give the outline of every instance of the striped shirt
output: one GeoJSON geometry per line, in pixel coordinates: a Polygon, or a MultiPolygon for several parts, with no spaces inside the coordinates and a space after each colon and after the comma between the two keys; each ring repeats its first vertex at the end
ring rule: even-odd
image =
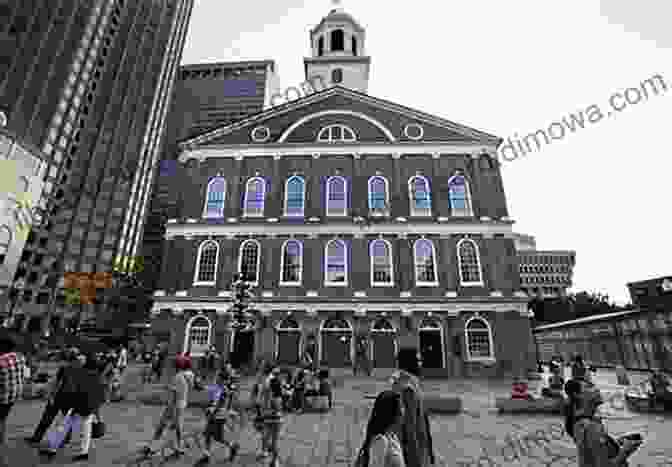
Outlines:
{"type": "Polygon", "coordinates": [[[0,355],[0,404],[13,404],[22,396],[26,370],[26,365],[25,358],[21,355],[13,352],[0,355]]]}

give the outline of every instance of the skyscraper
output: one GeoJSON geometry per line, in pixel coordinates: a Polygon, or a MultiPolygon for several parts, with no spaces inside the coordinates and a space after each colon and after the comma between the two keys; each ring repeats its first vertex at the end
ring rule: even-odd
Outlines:
{"type": "MultiPolygon", "coordinates": [[[[40,205],[49,213],[42,225],[33,227],[14,279],[26,284],[14,292],[24,303],[44,305],[33,309],[42,314],[50,300],[49,273],[63,270],[87,272],[110,271],[115,257],[135,255],[148,201],[169,102],[183,47],[194,0],[15,0],[0,5],[0,107],[7,114],[8,128],[20,137],[40,148],[49,164],[40,205]]],[[[62,304],[62,296],[58,293],[55,304],[62,304]]]]}

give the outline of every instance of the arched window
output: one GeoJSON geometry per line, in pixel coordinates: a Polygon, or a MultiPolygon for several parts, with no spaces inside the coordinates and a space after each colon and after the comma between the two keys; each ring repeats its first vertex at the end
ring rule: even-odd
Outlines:
{"type": "Polygon", "coordinates": [[[240,247],[239,254],[238,272],[242,274],[243,278],[254,285],[258,285],[259,280],[260,262],[260,243],[256,240],[251,239],[243,242],[240,247]]]}
{"type": "Polygon", "coordinates": [[[318,56],[323,56],[324,54],[324,45],[325,43],[324,38],[322,35],[318,40],[318,56]]]}
{"type": "Polygon", "coordinates": [[[371,282],[372,286],[389,286],[393,285],[393,273],[392,250],[391,246],[388,241],[381,239],[371,241],[370,246],[370,258],[371,282]]]}
{"type": "Polygon", "coordinates": [[[347,320],[339,318],[334,318],[330,319],[324,320],[321,330],[324,331],[351,331],[352,329],[351,325],[347,320]]]}
{"type": "Polygon", "coordinates": [[[449,203],[452,216],[461,217],[469,217],[473,215],[471,201],[470,191],[468,182],[464,176],[457,175],[449,178],[448,185],[449,203]]]}
{"type": "Polygon", "coordinates": [[[494,358],[493,342],[491,329],[489,323],[484,319],[480,317],[472,317],[467,322],[465,326],[465,335],[467,355],[467,360],[490,360],[494,358]]]}
{"type": "Polygon", "coordinates": [[[340,29],[336,29],[331,32],[331,51],[345,51],[345,42],[344,31],[340,29]]]}
{"type": "Polygon", "coordinates": [[[458,267],[460,275],[460,281],[463,286],[477,285],[479,286],[483,284],[482,279],[481,268],[478,248],[475,242],[470,239],[463,239],[458,242],[457,248],[458,252],[458,267]]]}
{"type": "Polygon", "coordinates": [[[320,129],[317,139],[318,142],[334,143],[343,142],[355,142],[357,138],[353,130],[347,126],[340,124],[333,124],[320,129]]]}
{"type": "Polygon", "coordinates": [[[414,244],[414,258],[416,277],[416,285],[421,286],[425,286],[429,285],[433,286],[438,285],[438,282],[436,270],[436,257],[433,243],[429,240],[425,239],[418,239],[414,244]]]}
{"type": "Polygon", "coordinates": [[[281,266],[281,274],[280,285],[292,285],[297,286],[301,284],[302,278],[302,268],[303,256],[302,245],[300,241],[296,240],[288,240],[284,242],[282,249],[281,266]]]}
{"type": "Polygon", "coordinates": [[[224,216],[224,212],[226,193],[226,180],[222,177],[216,177],[211,179],[206,188],[206,197],[203,217],[208,218],[220,218],[224,216]]]}
{"type": "Polygon", "coordinates": [[[354,35],[352,38],[352,52],[353,56],[357,56],[358,52],[358,48],[357,39],[354,35]]]}
{"type": "Polygon", "coordinates": [[[293,217],[304,217],[305,197],[305,182],[302,176],[292,176],[287,180],[285,188],[285,215],[293,217]]]}
{"type": "Polygon", "coordinates": [[[186,339],[185,339],[183,352],[190,352],[191,356],[198,357],[204,355],[206,350],[210,347],[210,344],[212,325],[209,319],[204,316],[196,316],[187,323],[186,330],[186,339]]]}
{"type": "Polygon", "coordinates": [[[388,182],[386,178],[381,176],[374,176],[368,179],[368,205],[372,215],[389,215],[389,199],[388,182]]]}
{"type": "Polygon", "coordinates": [[[325,248],[325,285],[334,286],[346,286],[347,284],[348,263],[347,256],[347,247],[345,242],[341,240],[335,239],[328,242],[325,248]]]}
{"type": "Polygon", "coordinates": [[[408,183],[410,204],[410,212],[411,216],[431,216],[431,191],[429,182],[425,176],[415,176],[410,178],[408,183]]]}
{"type": "Polygon", "coordinates": [[[300,327],[298,323],[295,319],[291,317],[288,317],[284,319],[277,325],[277,330],[292,331],[300,331],[300,327]]]}
{"type": "Polygon", "coordinates": [[[372,331],[379,332],[395,332],[395,328],[394,327],[388,320],[384,318],[379,318],[381,319],[376,320],[372,327],[372,331]]]}
{"type": "Polygon", "coordinates": [[[345,178],[341,176],[332,176],[327,179],[326,186],[326,216],[347,216],[347,182],[345,178]]]}
{"type": "Polygon", "coordinates": [[[202,242],[199,248],[197,257],[196,268],[194,279],[194,285],[215,285],[219,251],[219,247],[218,243],[212,240],[207,240],[202,242]]]}
{"type": "Polygon", "coordinates": [[[333,70],[332,71],[332,81],[334,84],[338,84],[342,82],[343,80],[343,71],[341,68],[337,68],[333,70]]]}
{"type": "Polygon", "coordinates": [[[265,198],[266,190],[266,183],[264,179],[260,177],[255,177],[248,180],[246,186],[244,202],[244,216],[249,217],[262,217],[264,213],[265,198]]]}

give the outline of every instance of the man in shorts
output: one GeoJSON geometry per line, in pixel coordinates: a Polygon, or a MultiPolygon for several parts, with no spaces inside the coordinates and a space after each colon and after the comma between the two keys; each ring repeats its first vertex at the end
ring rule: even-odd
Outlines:
{"type": "Polygon", "coordinates": [[[184,422],[184,415],[188,402],[188,397],[190,389],[194,387],[194,381],[195,377],[191,369],[191,359],[179,354],[175,360],[175,364],[177,371],[169,388],[168,402],[162,413],[161,417],[155,431],[153,439],[142,451],[147,455],[151,455],[155,452],[153,445],[161,439],[163,432],[166,428],[174,429],[176,433],[176,439],[175,454],[180,455],[184,454],[184,450],[182,446],[182,442],[184,422]]]}

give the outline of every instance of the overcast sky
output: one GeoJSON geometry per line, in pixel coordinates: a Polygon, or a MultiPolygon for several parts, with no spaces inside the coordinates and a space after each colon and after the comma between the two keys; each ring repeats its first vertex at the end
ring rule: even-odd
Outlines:
{"type": "MultiPolygon", "coordinates": [[[[668,0],[571,0],[560,2],[526,0],[449,2],[437,0],[390,2],[379,0],[345,0],[341,5],[367,29],[366,51],[372,58],[369,94],[473,127],[505,138],[532,133],[596,103],[606,117],[512,162],[503,162],[503,175],[508,204],[515,231],[536,236],[538,249],[576,250],[575,289],[606,293],[619,304],[629,299],[626,282],[672,274],[672,160],[669,147],[672,100],[672,43],[672,3],[668,0]],[[657,73],[667,79],[669,93],[651,97],[607,118],[610,96],[639,84],[657,73]]],[[[248,0],[232,5],[222,0],[196,0],[182,63],[271,59],[276,61],[282,88],[303,82],[303,58],[309,54],[309,32],[333,6],[329,0],[248,0]]]]}

